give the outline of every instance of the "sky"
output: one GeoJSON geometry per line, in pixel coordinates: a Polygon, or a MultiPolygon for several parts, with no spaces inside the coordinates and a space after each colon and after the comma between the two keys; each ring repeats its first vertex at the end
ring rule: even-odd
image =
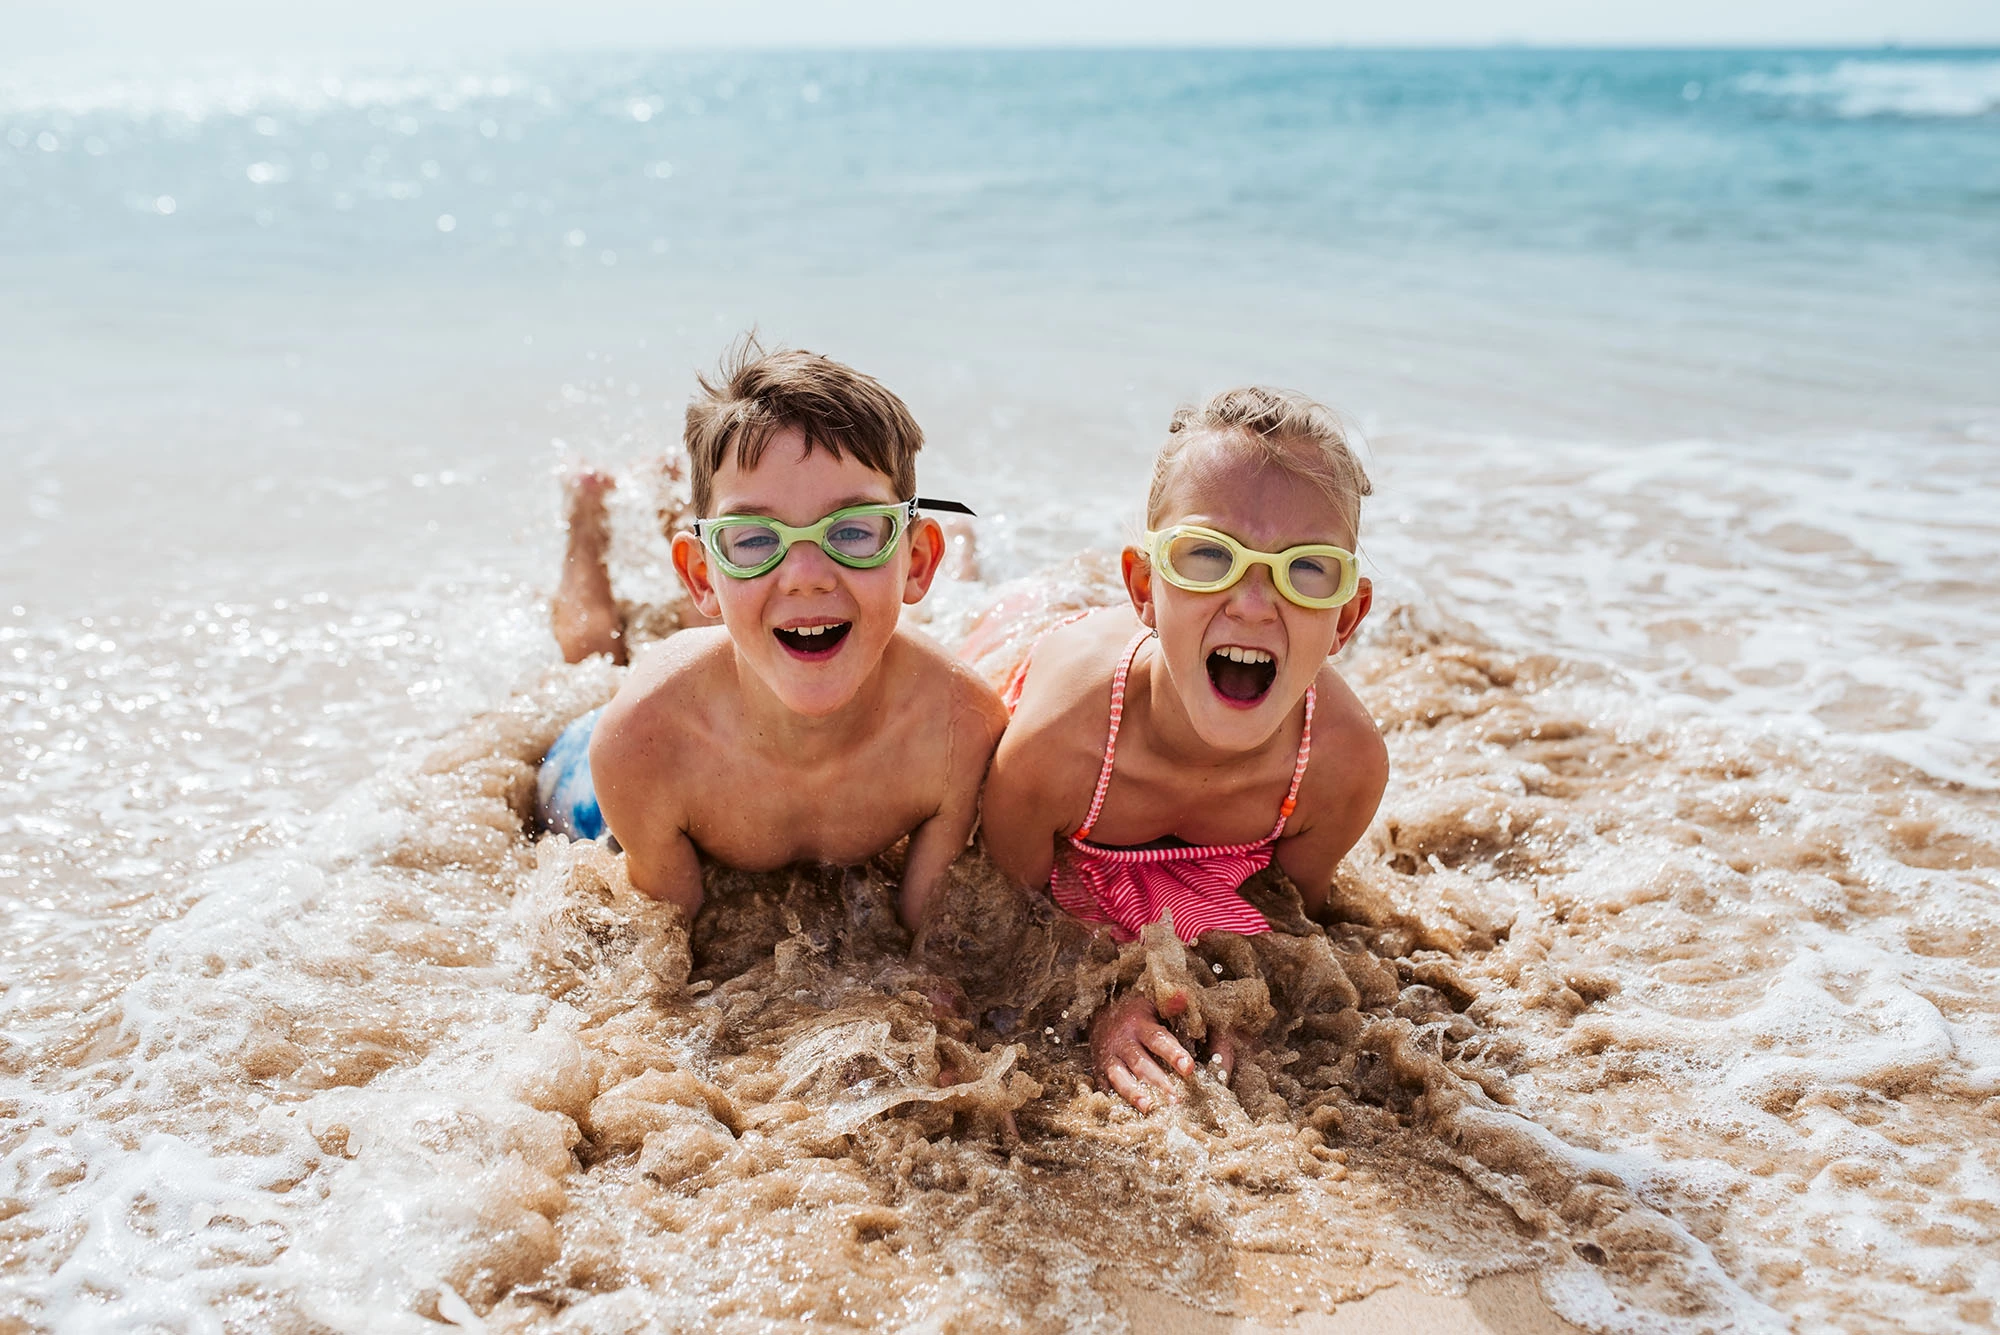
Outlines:
{"type": "Polygon", "coordinates": [[[173,0],[0,0],[0,64],[63,50],[124,49],[154,52],[343,49],[498,49],[556,46],[771,47],[1163,45],[1485,45],[1502,42],[1541,45],[2000,45],[2000,4],[1992,0],[1463,0],[1026,0],[973,4],[941,0],[413,0],[173,0]]]}

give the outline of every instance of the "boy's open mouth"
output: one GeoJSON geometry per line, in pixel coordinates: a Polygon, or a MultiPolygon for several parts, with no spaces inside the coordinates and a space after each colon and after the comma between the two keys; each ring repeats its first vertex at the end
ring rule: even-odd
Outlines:
{"type": "Polygon", "coordinates": [[[1229,702],[1240,705],[1253,705],[1261,701],[1273,685],[1277,669],[1274,655],[1266,651],[1225,645],[1211,653],[1206,660],[1207,673],[1216,692],[1229,702]]]}
{"type": "Polygon", "coordinates": [[[825,625],[775,629],[773,633],[781,645],[793,656],[810,661],[822,660],[834,655],[852,627],[851,621],[825,625]]]}

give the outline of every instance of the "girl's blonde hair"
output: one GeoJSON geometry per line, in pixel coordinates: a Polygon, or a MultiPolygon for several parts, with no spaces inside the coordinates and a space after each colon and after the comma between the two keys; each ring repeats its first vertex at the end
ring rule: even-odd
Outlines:
{"type": "Polygon", "coordinates": [[[1233,435],[1256,449],[1264,461],[1304,480],[1325,494],[1352,526],[1358,539],[1361,498],[1372,493],[1372,486],[1337,414],[1322,404],[1300,393],[1261,386],[1247,386],[1221,391],[1199,406],[1182,406],[1173,415],[1167,439],[1155,461],[1147,507],[1147,526],[1157,525],[1177,462],[1192,442],[1205,438],[1233,435]]]}

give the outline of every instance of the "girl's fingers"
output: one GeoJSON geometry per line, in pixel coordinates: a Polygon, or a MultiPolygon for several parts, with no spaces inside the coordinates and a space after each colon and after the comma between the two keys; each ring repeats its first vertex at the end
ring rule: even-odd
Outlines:
{"type": "Polygon", "coordinates": [[[1141,1035],[1146,1048],[1168,1064],[1183,1077],[1191,1077],[1195,1069],[1194,1059],[1167,1029],[1155,1027],[1141,1035]]]}
{"type": "Polygon", "coordinates": [[[1105,1080],[1117,1094],[1142,1113],[1150,1112],[1153,1101],[1143,1085],[1134,1077],[1124,1063],[1116,1058],[1108,1058],[1104,1067],[1105,1080]]]}
{"type": "Polygon", "coordinates": [[[1232,1079],[1237,1055],[1235,1037],[1232,1031],[1222,1030],[1211,1048],[1211,1054],[1218,1066],[1222,1083],[1229,1084],[1232,1079]]]}
{"type": "Polygon", "coordinates": [[[1179,1102],[1179,1089],[1174,1079],[1144,1051],[1135,1048],[1132,1055],[1127,1056],[1124,1064],[1141,1079],[1159,1090],[1168,1103],[1179,1102]]]}

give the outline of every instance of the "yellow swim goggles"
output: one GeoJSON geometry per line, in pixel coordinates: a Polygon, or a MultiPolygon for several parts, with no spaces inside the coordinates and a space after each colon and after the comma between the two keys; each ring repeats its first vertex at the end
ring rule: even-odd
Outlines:
{"type": "Polygon", "coordinates": [[[1226,533],[1195,525],[1178,525],[1143,534],[1146,553],[1161,576],[1176,587],[1196,593],[1218,592],[1236,585],[1255,564],[1270,568],[1277,591],[1296,605],[1320,611],[1340,606],[1353,599],[1359,583],[1358,561],[1353,553],[1332,544],[1306,544],[1271,553],[1247,547],[1226,533]]]}

